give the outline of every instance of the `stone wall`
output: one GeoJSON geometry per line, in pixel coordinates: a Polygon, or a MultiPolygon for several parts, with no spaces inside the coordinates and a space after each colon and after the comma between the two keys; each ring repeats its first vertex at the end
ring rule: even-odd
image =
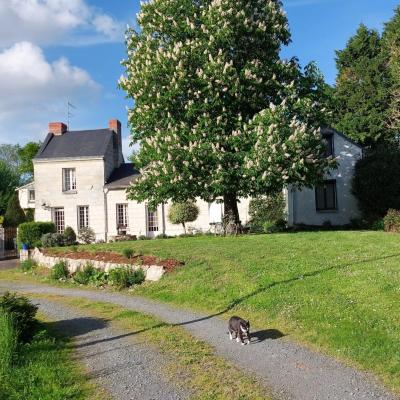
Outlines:
{"type": "MultiPolygon", "coordinates": [[[[89,262],[96,268],[101,270],[108,271],[114,268],[121,267],[121,264],[110,263],[96,260],[78,259],[71,259],[63,257],[50,256],[43,254],[37,247],[35,249],[29,252],[29,257],[35,261],[40,265],[48,268],[52,268],[55,264],[61,261],[65,261],[70,272],[72,273],[81,268],[82,268],[89,262]]],[[[141,265],[132,265],[133,269],[138,269],[142,268],[145,273],[147,281],[158,281],[163,275],[165,271],[163,267],[155,265],[149,266],[141,265]]]]}

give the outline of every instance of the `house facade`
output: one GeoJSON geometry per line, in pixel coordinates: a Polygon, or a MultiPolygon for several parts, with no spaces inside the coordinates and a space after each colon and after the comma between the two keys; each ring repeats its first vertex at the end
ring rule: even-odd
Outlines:
{"type": "MultiPolygon", "coordinates": [[[[96,240],[109,241],[120,235],[130,235],[154,237],[160,234],[177,235],[183,233],[183,227],[171,224],[167,218],[169,203],[161,205],[155,210],[151,210],[146,204],[126,199],[126,189],[139,175],[132,164],[124,162],[122,151],[121,126],[119,120],[110,120],[108,128],[83,131],[68,131],[64,123],[50,123],[48,135],[34,160],[34,181],[29,186],[18,188],[20,202],[35,208],[35,221],[53,221],[60,233],[69,225],[77,232],[82,228],[89,227],[96,233],[96,240]]],[[[297,190],[290,188],[285,190],[287,205],[288,222],[290,225],[302,223],[309,225],[320,225],[329,220],[332,225],[342,225],[348,223],[358,215],[357,205],[351,194],[350,185],[355,163],[362,154],[362,149],[344,136],[333,130],[325,130],[324,135],[327,145],[333,155],[338,157],[339,168],[328,175],[325,185],[320,188],[297,190]]],[[[197,203],[200,211],[197,220],[187,225],[194,231],[214,231],[222,221],[223,203],[208,203],[199,199],[197,203]]],[[[241,221],[245,225],[249,220],[249,199],[240,199],[238,206],[241,221]]]]}

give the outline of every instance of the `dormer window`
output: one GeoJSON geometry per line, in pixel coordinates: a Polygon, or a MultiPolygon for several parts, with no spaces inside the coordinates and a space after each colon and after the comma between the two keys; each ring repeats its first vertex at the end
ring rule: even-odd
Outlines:
{"type": "Polygon", "coordinates": [[[76,192],[76,172],[75,168],[67,168],[62,170],[63,172],[63,192],[76,192]]]}
{"type": "Polygon", "coordinates": [[[326,157],[334,156],[334,143],[333,134],[328,134],[323,136],[323,142],[325,146],[325,150],[324,155],[326,157]]]}

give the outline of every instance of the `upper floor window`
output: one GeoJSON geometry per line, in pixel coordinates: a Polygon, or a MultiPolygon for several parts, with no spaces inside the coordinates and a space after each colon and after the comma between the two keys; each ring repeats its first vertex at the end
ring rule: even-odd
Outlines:
{"type": "Polygon", "coordinates": [[[72,191],[76,191],[76,172],[75,168],[66,168],[62,170],[63,172],[63,191],[66,192],[72,191]]]}
{"type": "Polygon", "coordinates": [[[35,200],[35,190],[31,189],[28,192],[28,201],[30,202],[34,202],[35,200]]]}
{"type": "Polygon", "coordinates": [[[324,182],[321,186],[317,186],[315,189],[316,207],[317,211],[332,211],[337,209],[336,181],[337,180],[329,180],[324,182]]]}
{"type": "Polygon", "coordinates": [[[78,228],[79,230],[83,228],[89,227],[89,206],[78,206],[78,228]]]}
{"type": "Polygon", "coordinates": [[[325,157],[334,156],[334,143],[333,134],[323,135],[323,142],[325,146],[325,150],[324,155],[325,157]]]}

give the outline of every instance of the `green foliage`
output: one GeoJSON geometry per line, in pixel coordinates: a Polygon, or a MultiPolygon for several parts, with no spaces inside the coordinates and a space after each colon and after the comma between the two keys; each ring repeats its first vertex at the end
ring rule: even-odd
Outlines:
{"type": "Polygon", "coordinates": [[[145,278],[145,273],[141,268],[136,270],[129,266],[120,267],[109,270],[109,283],[114,286],[121,289],[129,287],[133,285],[139,284],[143,282],[145,278]]]}
{"type": "Polygon", "coordinates": [[[76,234],[72,227],[68,226],[67,226],[64,231],[63,235],[64,239],[64,244],[68,246],[72,245],[76,243],[76,234]]]}
{"type": "Polygon", "coordinates": [[[0,381],[4,380],[7,373],[12,369],[14,360],[16,356],[18,343],[18,334],[15,325],[13,314],[6,312],[0,311],[0,377],[0,381]]]}
{"type": "Polygon", "coordinates": [[[0,215],[0,225],[3,225],[4,221],[4,216],[0,215]]]}
{"type": "Polygon", "coordinates": [[[281,221],[285,219],[285,200],[282,192],[278,192],[277,194],[273,195],[259,197],[252,199],[249,204],[250,228],[251,232],[270,232],[278,221],[281,221]]]}
{"type": "Polygon", "coordinates": [[[385,26],[382,39],[383,43],[384,54],[388,61],[388,68],[390,83],[388,117],[388,125],[391,130],[398,133],[400,130],[400,5],[395,9],[395,13],[393,17],[385,26]]]}
{"type": "Polygon", "coordinates": [[[138,240],[150,240],[150,238],[145,235],[139,235],[138,238],[138,240]]]}
{"type": "Polygon", "coordinates": [[[24,212],[20,205],[19,200],[18,194],[15,192],[9,199],[5,215],[5,225],[8,226],[13,227],[17,227],[22,223],[26,221],[26,217],[24,212]]]}
{"type": "Polygon", "coordinates": [[[51,278],[56,280],[60,280],[68,278],[69,274],[69,272],[67,264],[65,261],[60,261],[54,265],[51,270],[51,275],[50,273],[51,278]]]}
{"type": "Polygon", "coordinates": [[[0,158],[0,214],[4,215],[6,211],[9,200],[15,193],[15,189],[20,183],[19,177],[15,170],[14,170],[2,160],[0,158]]]}
{"type": "Polygon", "coordinates": [[[386,215],[383,220],[384,224],[384,227],[385,231],[389,232],[393,232],[400,233],[400,211],[398,210],[393,209],[389,209],[386,215]]]}
{"type": "Polygon", "coordinates": [[[361,159],[356,163],[352,187],[353,193],[357,199],[361,210],[365,219],[372,221],[384,217],[390,208],[396,209],[400,209],[400,149],[393,147],[381,147],[369,152],[361,159]]]}
{"type": "Polygon", "coordinates": [[[37,263],[35,261],[31,259],[29,259],[22,261],[20,264],[20,269],[24,272],[30,272],[35,268],[37,267],[37,263]]]}
{"type": "Polygon", "coordinates": [[[26,219],[26,222],[30,222],[34,221],[35,209],[33,208],[29,208],[24,210],[26,219]]]}
{"type": "Polygon", "coordinates": [[[18,226],[18,241],[19,245],[26,244],[30,248],[37,247],[41,247],[41,238],[44,234],[49,233],[56,233],[56,228],[53,222],[26,222],[18,226]]]}
{"type": "Polygon", "coordinates": [[[36,155],[40,149],[41,143],[39,142],[29,142],[21,148],[18,149],[19,167],[18,169],[20,174],[24,176],[26,181],[32,179],[33,175],[33,164],[32,160],[36,155]]]}
{"type": "Polygon", "coordinates": [[[95,275],[96,271],[92,263],[88,262],[82,269],[77,270],[73,276],[74,281],[80,284],[82,284],[87,285],[95,275]]]}
{"type": "Polygon", "coordinates": [[[122,250],[122,254],[123,254],[125,258],[130,259],[134,256],[134,252],[133,249],[129,248],[125,248],[122,250]]]}
{"type": "Polygon", "coordinates": [[[0,313],[8,313],[12,316],[18,339],[23,342],[29,341],[32,337],[36,323],[35,317],[38,307],[34,305],[24,296],[18,296],[14,293],[6,293],[0,297],[0,313]]]}
{"type": "Polygon", "coordinates": [[[79,241],[85,244],[90,244],[94,242],[95,242],[95,233],[92,228],[88,227],[83,227],[85,228],[81,228],[78,232],[78,237],[79,241]]]}
{"type": "Polygon", "coordinates": [[[178,203],[173,203],[170,207],[168,213],[168,217],[169,221],[173,224],[182,224],[185,234],[186,232],[186,223],[195,221],[197,218],[199,213],[199,209],[197,205],[192,201],[188,201],[184,202],[178,203]]]}
{"type": "Polygon", "coordinates": [[[367,29],[366,25],[361,25],[356,34],[349,40],[346,49],[337,52],[337,57],[336,61],[338,70],[336,94],[335,93],[337,109],[335,113],[337,117],[335,127],[359,143],[367,145],[374,145],[380,142],[393,141],[393,134],[387,127],[387,117],[386,112],[389,102],[388,89],[388,75],[386,67],[386,60],[382,51],[381,37],[377,31],[367,29]]]}
{"type": "Polygon", "coordinates": [[[314,65],[308,65],[304,73],[294,59],[289,62],[280,59],[281,48],[290,42],[287,20],[280,1],[263,1],[239,2],[232,0],[211,3],[161,0],[156,2],[144,2],[138,18],[139,28],[137,32],[130,29],[127,33],[128,58],[123,62],[127,75],[120,80],[120,85],[134,101],[134,107],[129,113],[133,142],[141,142],[140,150],[134,160],[142,175],[128,189],[129,198],[147,202],[152,206],[169,201],[177,203],[199,197],[207,202],[224,196],[226,212],[238,220],[237,198],[265,194],[291,183],[301,186],[310,185],[328,167],[329,161],[320,157],[322,149],[318,128],[326,122],[326,115],[323,111],[326,87],[314,65]]]}
{"type": "Polygon", "coordinates": [[[50,247],[54,247],[63,246],[64,244],[64,238],[63,234],[55,233],[47,233],[41,236],[41,245],[46,248],[50,247]]]}

